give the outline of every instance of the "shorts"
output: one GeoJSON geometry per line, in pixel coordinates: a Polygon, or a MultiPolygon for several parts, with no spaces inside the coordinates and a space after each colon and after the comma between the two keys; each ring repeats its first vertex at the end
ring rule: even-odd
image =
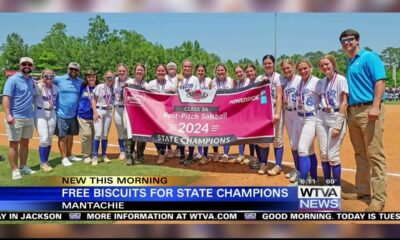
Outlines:
{"type": "Polygon", "coordinates": [[[59,117],[57,117],[57,121],[56,125],[55,134],[56,135],[61,138],[62,138],[68,135],[78,135],[79,133],[79,125],[78,121],[76,117],[67,119],[59,117]]]}
{"type": "Polygon", "coordinates": [[[33,137],[34,126],[34,122],[32,118],[29,118],[25,119],[15,119],[15,123],[11,125],[6,122],[6,120],[4,120],[6,130],[9,141],[19,141],[22,139],[29,139],[33,137]]]}

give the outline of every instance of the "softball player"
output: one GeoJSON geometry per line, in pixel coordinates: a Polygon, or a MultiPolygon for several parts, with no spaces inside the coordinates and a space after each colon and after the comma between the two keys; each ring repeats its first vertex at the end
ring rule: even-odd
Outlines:
{"type": "MultiPolygon", "coordinates": [[[[166,67],[167,67],[167,71],[166,80],[173,84],[175,86],[177,86],[177,82],[178,80],[176,72],[177,71],[177,67],[176,63],[172,62],[169,62],[166,67]]],[[[173,158],[174,156],[174,154],[176,157],[180,157],[180,152],[177,146],[176,146],[175,150],[175,154],[174,153],[172,150],[171,144],[168,144],[167,146],[167,150],[166,154],[168,158],[173,158]]]]}
{"type": "Polygon", "coordinates": [[[318,95],[316,90],[319,88],[318,84],[320,84],[320,80],[312,75],[312,65],[308,60],[302,59],[296,66],[298,74],[300,75],[302,80],[298,89],[297,106],[298,116],[300,116],[297,126],[297,133],[299,137],[298,146],[299,160],[300,178],[303,184],[305,182],[309,172],[313,181],[317,181],[317,159],[314,150],[314,140],[316,133],[316,116],[318,105],[318,95]]]}
{"type": "MultiPolygon", "coordinates": [[[[259,169],[260,167],[260,162],[259,158],[258,161],[254,156],[256,150],[257,156],[258,159],[260,156],[259,148],[257,144],[249,144],[250,158],[251,159],[244,159],[243,163],[248,164],[249,164],[251,168],[255,169],[259,169]]],[[[249,81],[248,85],[252,85],[256,83],[255,82],[257,77],[257,72],[256,67],[252,64],[248,64],[245,69],[247,78],[249,79],[249,81]]]]}
{"type": "MultiPolygon", "coordinates": [[[[125,154],[127,158],[125,165],[132,165],[133,163],[138,164],[142,163],[144,160],[144,153],[146,142],[137,142],[137,151],[135,157],[135,143],[132,139],[132,133],[130,121],[126,111],[124,111],[124,122],[126,127],[127,133],[127,137],[125,140],[125,154]]],[[[125,83],[127,85],[131,84],[137,86],[147,89],[149,84],[145,80],[146,72],[146,68],[144,64],[139,63],[136,64],[134,69],[135,77],[134,79],[129,78],[125,83]]]]}
{"type": "MultiPolygon", "coordinates": [[[[159,64],[156,69],[156,71],[157,79],[155,79],[149,82],[148,87],[149,90],[154,92],[165,93],[175,93],[176,91],[176,87],[170,82],[165,79],[165,76],[167,72],[167,69],[165,65],[161,64],[159,64]]],[[[163,144],[155,143],[156,149],[157,147],[158,157],[157,164],[163,164],[165,160],[165,158],[166,144],[163,144]]]]}
{"type": "MultiPolygon", "coordinates": [[[[275,130],[274,146],[275,160],[276,164],[275,167],[268,171],[268,175],[274,176],[280,174],[281,170],[283,154],[283,117],[281,116],[282,110],[282,85],[281,81],[280,74],[274,71],[275,67],[275,60],[274,56],[270,55],[265,55],[263,58],[263,66],[266,73],[257,77],[256,82],[267,81],[269,80],[271,83],[271,98],[273,109],[274,114],[273,119],[275,130]]],[[[267,169],[268,162],[269,148],[269,144],[258,144],[260,151],[260,159],[261,163],[260,170],[257,172],[262,175],[263,175],[267,169]]]]}
{"type": "Polygon", "coordinates": [[[292,155],[294,160],[295,168],[292,173],[287,173],[286,177],[291,179],[289,180],[294,183],[299,175],[299,164],[298,145],[297,124],[299,121],[299,117],[297,113],[297,107],[296,105],[298,88],[301,82],[301,76],[294,74],[295,64],[289,59],[284,59],[280,65],[281,71],[283,75],[281,75],[281,82],[285,84],[283,84],[283,94],[284,116],[284,124],[289,137],[290,143],[292,150],[292,155]]]}
{"type": "Polygon", "coordinates": [[[93,92],[94,96],[92,102],[92,106],[94,114],[94,124],[95,134],[93,142],[93,152],[92,165],[98,165],[98,153],[100,142],[101,139],[102,153],[102,160],[107,163],[110,163],[111,161],[106,155],[107,146],[108,142],[108,136],[111,125],[112,119],[112,107],[114,103],[114,98],[113,86],[115,78],[114,73],[109,69],[104,75],[105,83],[97,85],[93,92]]]}
{"type": "MultiPolygon", "coordinates": [[[[198,64],[195,69],[196,74],[199,80],[199,87],[201,90],[210,89],[210,85],[212,80],[208,77],[206,77],[206,66],[203,64],[198,64]]],[[[196,159],[200,159],[200,165],[204,165],[207,164],[208,160],[208,147],[203,147],[199,146],[198,149],[198,153],[196,157],[196,159]]]]}
{"type": "MultiPolygon", "coordinates": [[[[243,88],[249,85],[250,81],[248,78],[246,78],[245,70],[239,65],[234,68],[236,77],[238,78],[234,83],[234,88],[239,89],[243,88]]],[[[237,158],[235,159],[235,163],[243,163],[245,159],[244,153],[245,147],[245,146],[246,145],[243,144],[239,145],[239,154],[237,158]]],[[[254,153],[254,148],[253,150],[253,155],[254,153]]]]}
{"type": "Polygon", "coordinates": [[[120,150],[119,160],[125,160],[126,158],[125,150],[124,141],[127,138],[126,133],[126,128],[123,119],[125,109],[124,105],[123,92],[123,87],[125,83],[129,79],[129,70],[126,64],[121,63],[117,65],[118,78],[117,76],[113,87],[115,99],[114,106],[114,120],[118,135],[118,142],[120,150]]]}
{"type": "Polygon", "coordinates": [[[43,172],[48,172],[52,171],[52,167],[49,165],[48,160],[51,149],[52,137],[54,133],[56,125],[56,117],[55,108],[56,100],[58,93],[58,88],[52,83],[55,76],[52,70],[47,69],[42,72],[41,76],[42,82],[38,83],[35,88],[34,95],[34,103],[35,107],[34,112],[34,122],[38,133],[40,145],[39,148],[39,155],[41,163],[40,168],[43,172]]]}
{"type": "Polygon", "coordinates": [[[320,97],[319,110],[317,116],[317,127],[316,129],[319,142],[320,151],[320,155],[325,182],[325,184],[331,184],[332,174],[333,176],[334,184],[340,186],[341,164],[340,155],[339,151],[347,128],[346,120],[347,104],[347,97],[349,93],[347,81],[345,77],[337,73],[336,68],[336,60],[334,56],[330,55],[327,55],[320,59],[320,69],[327,76],[322,79],[318,93],[320,97]]]}
{"type": "MultiPolygon", "coordinates": [[[[232,79],[228,76],[227,75],[228,70],[225,64],[220,63],[216,66],[215,71],[215,73],[216,77],[212,80],[211,87],[213,89],[221,90],[226,89],[231,89],[234,87],[234,83],[232,79]]],[[[223,163],[228,163],[229,158],[228,154],[229,154],[230,145],[225,145],[224,148],[223,163]]],[[[214,156],[213,161],[215,162],[219,161],[218,146],[214,146],[213,148],[214,152],[214,156]]]]}
{"type": "MultiPolygon", "coordinates": [[[[187,91],[193,91],[199,89],[199,79],[195,76],[192,75],[192,62],[187,59],[183,61],[182,70],[182,74],[178,78],[177,88],[186,90],[187,91]]],[[[178,146],[178,147],[180,151],[180,164],[184,164],[186,166],[191,165],[191,164],[194,159],[193,157],[194,153],[194,146],[189,146],[189,153],[187,159],[185,159],[185,146],[178,146]]]]}

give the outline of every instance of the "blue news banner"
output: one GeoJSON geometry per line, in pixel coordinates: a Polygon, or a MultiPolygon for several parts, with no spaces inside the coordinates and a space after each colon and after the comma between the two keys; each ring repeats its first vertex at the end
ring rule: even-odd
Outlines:
{"type": "Polygon", "coordinates": [[[61,187],[0,187],[0,220],[118,220],[231,220],[290,220],[375,220],[400,220],[400,213],[393,213],[387,216],[369,213],[340,213],[340,187],[334,186],[261,187],[229,187],[147,186],[67,186],[61,187]]]}

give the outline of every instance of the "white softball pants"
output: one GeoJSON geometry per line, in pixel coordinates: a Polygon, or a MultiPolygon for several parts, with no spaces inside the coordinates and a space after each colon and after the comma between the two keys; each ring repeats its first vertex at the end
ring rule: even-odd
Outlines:
{"type": "Polygon", "coordinates": [[[55,110],[45,110],[35,109],[34,114],[34,123],[38,133],[39,139],[40,147],[46,147],[52,144],[52,137],[54,133],[56,125],[56,115],[55,110]]]}
{"type": "Polygon", "coordinates": [[[112,112],[111,108],[110,110],[97,109],[97,110],[99,117],[98,121],[96,122],[95,120],[94,125],[95,134],[94,138],[97,140],[102,140],[100,139],[107,140],[109,132],[111,126],[112,118],[112,112]]]}

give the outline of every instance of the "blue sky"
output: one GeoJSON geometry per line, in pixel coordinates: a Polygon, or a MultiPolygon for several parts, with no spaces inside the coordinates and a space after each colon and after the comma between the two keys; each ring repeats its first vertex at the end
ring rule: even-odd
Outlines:
{"type": "MultiPolygon", "coordinates": [[[[400,35],[397,28],[400,21],[400,13],[276,13],[276,50],[275,46],[275,13],[113,13],[105,14],[101,13],[110,29],[121,29],[134,30],[142,35],[149,41],[160,44],[167,48],[179,45],[186,40],[198,40],[203,48],[218,55],[224,60],[231,59],[235,61],[245,57],[253,60],[262,58],[264,54],[291,55],[296,53],[303,54],[312,51],[321,51],[325,53],[340,48],[338,37],[344,29],[353,28],[359,31],[361,35],[361,46],[368,46],[379,53],[387,47],[400,47],[400,35]]],[[[87,32],[89,25],[89,18],[96,16],[96,13],[0,13],[0,43],[4,43],[7,35],[13,32],[19,33],[29,45],[40,42],[55,22],[64,22],[67,26],[67,34],[75,36],[84,36],[87,32]]]]}

